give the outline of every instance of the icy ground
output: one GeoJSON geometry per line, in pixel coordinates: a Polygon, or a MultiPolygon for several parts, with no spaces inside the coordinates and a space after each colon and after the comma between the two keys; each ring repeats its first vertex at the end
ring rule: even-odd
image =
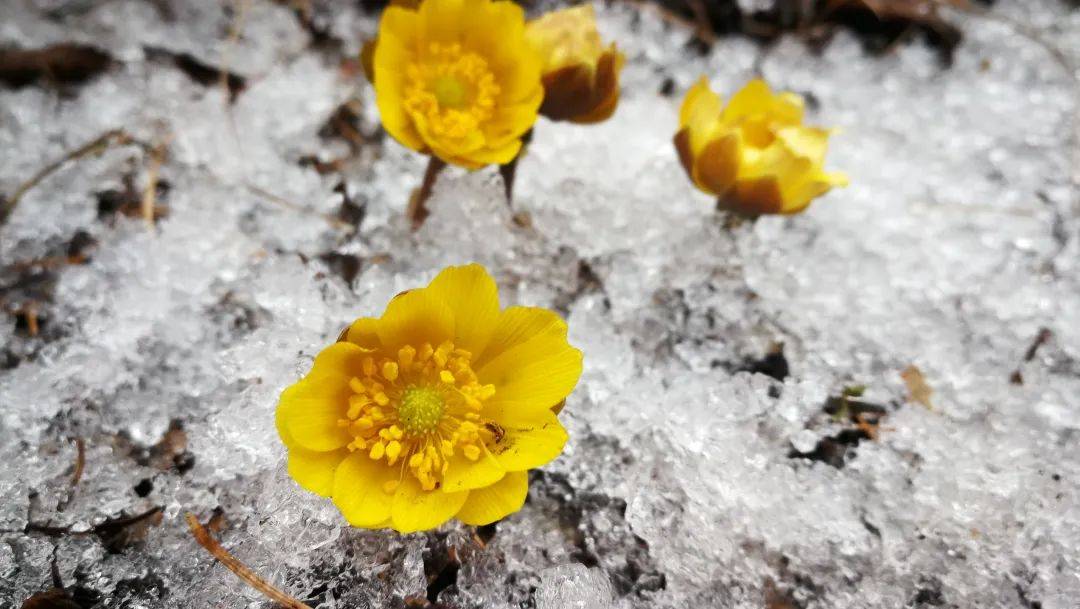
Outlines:
{"type": "Polygon", "coordinates": [[[4,310],[36,306],[39,334],[31,337],[25,315],[4,315],[0,334],[0,606],[9,607],[53,585],[49,564],[85,607],[270,607],[269,602],[211,559],[186,531],[184,513],[211,518],[224,545],[259,574],[313,607],[420,607],[427,595],[450,608],[771,608],[952,607],[1069,609],[1080,599],[1080,170],[1076,127],[1080,16],[1060,0],[998,2],[988,16],[956,16],[965,34],[951,68],[919,41],[874,58],[843,32],[817,56],[793,37],[768,50],[741,38],[724,38],[704,57],[686,47],[690,34],[646,7],[619,4],[601,11],[602,26],[628,52],[624,100],[613,121],[590,129],[540,122],[509,212],[495,171],[447,173],[439,183],[427,225],[412,235],[402,213],[424,161],[379,134],[371,90],[347,63],[375,22],[351,4],[317,14],[309,28],[283,3],[151,2],[9,2],[0,5],[0,46],[36,48],[67,40],[92,44],[112,55],[110,67],[84,84],[0,87],[0,191],[7,195],[45,165],[113,128],[136,140],[65,165],[26,193],[0,233],[4,310]],[[394,292],[426,282],[443,265],[473,260],[486,264],[500,282],[504,302],[553,306],[568,316],[572,341],[586,353],[586,373],[562,414],[572,436],[565,454],[533,477],[529,501],[521,512],[478,533],[457,525],[412,536],[349,529],[330,503],[301,490],[288,478],[272,419],[277,396],[354,317],[379,312],[394,292]],[[818,201],[807,214],[727,228],[684,177],[670,143],[682,94],[702,72],[728,94],[759,70],[773,85],[807,95],[815,123],[838,126],[828,165],[849,174],[853,184],[818,201]],[[166,147],[156,202],[168,211],[151,230],[137,212],[158,143],[166,147]],[[932,408],[914,402],[900,373],[913,364],[926,376],[932,408]],[[835,415],[838,395],[857,384],[867,392],[835,415]],[[876,439],[856,426],[859,408],[877,418],[876,439]],[[213,73],[222,66],[234,74],[234,104],[213,73]],[[73,488],[78,440],[85,446],[85,467],[73,488]],[[86,264],[62,264],[66,252],[89,255],[86,264]],[[780,342],[785,357],[765,355],[780,342]]]}

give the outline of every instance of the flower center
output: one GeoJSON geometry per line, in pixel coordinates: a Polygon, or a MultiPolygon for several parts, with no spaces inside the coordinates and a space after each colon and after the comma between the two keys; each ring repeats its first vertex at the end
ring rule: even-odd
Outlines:
{"type": "Polygon", "coordinates": [[[383,488],[392,494],[405,474],[414,475],[424,490],[433,490],[438,487],[452,457],[459,451],[467,460],[476,461],[482,455],[484,442],[492,442],[500,428],[481,419],[482,404],[495,393],[494,385],[481,385],[471,366],[471,354],[447,341],[436,347],[426,342],[418,347],[410,345],[401,348],[394,354],[374,352],[362,360],[362,374],[349,380],[352,394],[344,417],[337,422],[354,437],[347,447],[350,451],[364,450],[372,460],[385,461],[389,467],[401,463],[401,475],[383,488]]]}
{"type": "Polygon", "coordinates": [[[456,77],[447,75],[436,78],[433,83],[432,88],[434,94],[439,105],[444,107],[458,109],[465,105],[467,100],[467,91],[465,85],[456,77]]]}
{"type": "Polygon", "coordinates": [[[406,67],[406,84],[404,98],[404,106],[416,124],[434,136],[456,139],[466,138],[491,117],[500,88],[485,59],[476,53],[464,50],[460,44],[442,44],[433,42],[417,60],[406,67]]]}
{"type": "Polygon", "coordinates": [[[401,403],[398,409],[398,415],[406,435],[419,435],[434,431],[442,417],[444,409],[444,401],[440,393],[435,389],[424,387],[410,387],[403,393],[401,403]]]}

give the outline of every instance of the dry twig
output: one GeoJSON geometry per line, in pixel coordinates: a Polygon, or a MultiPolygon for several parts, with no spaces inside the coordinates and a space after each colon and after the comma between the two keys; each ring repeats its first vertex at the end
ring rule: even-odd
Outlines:
{"type": "Polygon", "coordinates": [[[355,226],[332,215],[316,211],[274,194],[256,185],[249,183],[244,183],[245,187],[254,194],[280,206],[305,214],[310,214],[318,216],[337,228],[350,232],[355,231],[355,226]]]}
{"type": "Polygon", "coordinates": [[[311,607],[275,588],[257,575],[221,546],[198,520],[193,514],[187,513],[186,518],[189,527],[197,542],[209,552],[212,556],[246,583],[263,594],[271,600],[288,609],[311,609],[311,607]]]}
{"type": "Polygon", "coordinates": [[[73,488],[79,484],[83,474],[85,466],[85,443],[81,437],[75,437],[74,441],[76,448],[76,459],[71,481],[71,485],[73,488]]]}
{"type": "Polygon", "coordinates": [[[141,212],[146,223],[152,230],[155,220],[155,214],[157,207],[156,200],[160,169],[165,159],[167,147],[171,136],[167,136],[149,151],[150,158],[146,183],[141,201],[141,212]]]}
{"type": "Polygon", "coordinates": [[[221,60],[221,67],[219,79],[219,84],[227,99],[231,104],[234,99],[229,86],[228,75],[230,74],[231,52],[239,40],[243,30],[243,26],[251,3],[250,0],[236,0],[234,18],[230,25],[229,32],[225,44],[222,49],[221,60]]]}
{"type": "Polygon", "coordinates": [[[114,145],[123,145],[133,142],[132,138],[122,129],[115,129],[106,132],[91,141],[68,153],[59,159],[45,166],[29,179],[18,186],[10,197],[5,200],[0,201],[0,224],[4,223],[13,211],[23,196],[46,178],[60,169],[67,163],[87,156],[99,153],[114,145]]]}
{"type": "MultiPolygon", "coordinates": [[[[662,20],[673,25],[690,30],[702,42],[710,45],[716,42],[716,35],[711,26],[703,28],[699,20],[689,20],[657,4],[643,0],[622,0],[639,11],[651,11],[662,20]]],[[[703,10],[705,5],[699,1],[698,7],[703,10]]]]}

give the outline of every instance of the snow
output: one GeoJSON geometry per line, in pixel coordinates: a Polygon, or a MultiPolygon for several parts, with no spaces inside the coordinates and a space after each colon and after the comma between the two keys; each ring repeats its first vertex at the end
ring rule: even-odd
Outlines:
{"type": "Polygon", "coordinates": [[[376,22],[351,4],[315,14],[339,46],[319,46],[285,3],[249,1],[238,26],[232,11],[200,2],[144,3],[35,3],[21,0],[0,6],[0,45],[35,47],[70,39],[97,45],[118,60],[110,70],[79,87],[0,87],[0,192],[9,194],[38,169],[110,129],[122,128],[137,141],[67,164],[27,193],[0,231],[0,296],[28,299],[10,265],[60,254],[80,229],[96,240],[88,262],[53,269],[38,338],[3,317],[0,339],[0,605],[14,604],[50,586],[53,560],[65,585],[93,591],[107,607],[268,607],[270,603],[219,565],[189,536],[183,514],[224,515],[219,538],[244,564],[300,600],[329,608],[398,606],[424,598],[452,554],[461,561],[451,586],[431,589],[449,607],[780,607],[825,608],[949,606],[1070,608],[1080,593],[1080,315],[1077,90],[1080,15],[1057,0],[995,5],[986,16],[956,15],[965,34],[950,68],[918,41],[873,58],[843,31],[817,54],[792,37],[766,48],[740,38],[723,38],[703,57],[687,49],[688,33],[628,4],[598,7],[602,29],[628,53],[623,102],[613,119],[594,128],[539,122],[508,208],[496,171],[447,171],[438,182],[426,224],[414,234],[402,214],[425,161],[379,134],[371,89],[339,62],[355,53],[376,22]],[[328,502],[301,490],[288,478],[272,419],[277,397],[352,318],[377,313],[396,292],[425,283],[444,265],[483,262],[498,279],[503,302],[553,307],[565,315],[587,367],[562,416],[572,436],[564,455],[534,475],[524,509],[481,535],[459,525],[410,536],[350,529],[328,502]],[[808,96],[812,123],[837,127],[827,165],[850,175],[852,186],[830,193],[801,215],[727,227],[682,173],[671,143],[682,93],[703,73],[727,96],[759,70],[772,85],[808,96]],[[168,212],[151,230],[141,218],[98,214],[99,193],[145,184],[151,144],[169,147],[161,172],[168,212]],[[853,420],[823,412],[823,404],[855,384],[867,387],[860,400],[886,409],[877,439],[842,445],[839,465],[802,457],[854,427],[853,420]],[[350,151],[343,138],[320,135],[333,112],[347,100],[360,100],[358,127],[368,144],[336,170],[321,174],[301,158],[333,161],[350,151]],[[244,77],[246,86],[231,106],[220,87],[200,85],[147,48],[186,54],[244,77]],[[917,365],[933,390],[931,409],[910,401],[900,371],[917,365]],[[779,342],[791,373],[781,381],[751,370],[779,342]],[[109,522],[162,509],[125,540],[108,542],[109,522]],[[336,219],[344,201],[363,212],[359,227],[336,219]],[[85,470],[72,491],[77,437],[85,444],[85,470]],[[1024,357],[1044,328],[1050,331],[1030,359],[1024,357]]]}

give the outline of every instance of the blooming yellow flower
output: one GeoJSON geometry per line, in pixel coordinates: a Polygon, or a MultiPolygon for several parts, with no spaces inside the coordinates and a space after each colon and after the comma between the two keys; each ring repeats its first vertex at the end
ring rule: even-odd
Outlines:
{"type": "Polygon", "coordinates": [[[493,163],[504,164],[515,158],[522,145],[521,136],[533,127],[543,95],[538,54],[525,40],[524,10],[511,2],[486,0],[426,0],[414,9],[399,4],[387,7],[382,16],[373,58],[374,88],[383,125],[389,134],[409,148],[436,156],[443,161],[472,169],[493,163]]]}
{"type": "Polygon", "coordinates": [[[526,34],[530,42],[539,50],[544,61],[543,79],[545,97],[539,112],[553,120],[566,120],[578,123],[593,123],[605,120],[614,113],[619,99],[619,76],[625,60],[614,44],[604,48],[597,28],[592,4],[547,13],[527,24],[526,34]]]}
{"type": "Polygon", "coordinates": [[[703,77],[686,95],[680,114],[680,129],[674,138],[681,162],[695,184],[703,191],[718,196],[720,207],[748,215],[796,213],[806,208],[812,200],[836,186],[844,186],[849,182],[843,173],[826,173],[823,168],[830,130],[803,125],[804,104],[801,96],[788,92],[774,94],[765,82],[756,78],[734,95],[725,108],[719,96],[710,90],[707,78],[703,77]]]}
{"type": "Polygon", "coordinates": [[[332,500],[352,525],[365,528],[391,528],[404,533],[433,528],[454,517],[472,526],[490,523],[518,510],[527,497],[527,470],[546,464],[560,453],[568,436],[552,409],[572,391],[582,371],[582,353],[568,344],[566,323],[548,309],[514,306],[501,311],[495,283],[483,268],[476,264],[444,269],[427,287],[404,292],[393,298],[380,318],[359,318],[336,343],[319,353],[309,374],[283,392],[276,414],[277,429],[288,450],[288,472],[302,487],[332,500]]]}

